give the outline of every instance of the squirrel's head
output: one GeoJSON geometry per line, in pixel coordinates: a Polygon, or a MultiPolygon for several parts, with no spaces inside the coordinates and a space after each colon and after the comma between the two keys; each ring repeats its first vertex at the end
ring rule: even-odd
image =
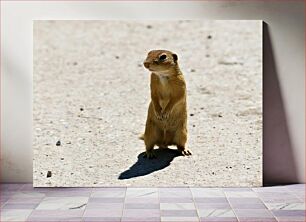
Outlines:
{"type": "Polygon", "coordinates": [[[152,72],[157,73],[163,74],[164,73],[170,72],[176,68],[177,66],[177,64],[178,58],[176,54],[170,51],[166,50],[153,50],[149,52],[146,59],[145,58],[144,64],[145,68],[146,68],[152,72]]]}

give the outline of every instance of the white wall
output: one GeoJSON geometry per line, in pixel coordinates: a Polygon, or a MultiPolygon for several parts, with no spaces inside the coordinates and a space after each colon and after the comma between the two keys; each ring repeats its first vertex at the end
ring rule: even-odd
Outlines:
{"type": "Polygon", "coordinates": [[[265,69],[274,72],[275,75],[269,78],[265,88],[270,95],[269,89],[275,89],[269,98],[268,118],[265,131],[264,179],[268,183],[305,182],[305,142],[304,138],[305,132],[305,96],[304,92],[305,84],[304,70],[305,64],[304,51],[304,1],[287,1],[223,1],[185,1],[155,1],[113,2],[101,1],[97,2],[65,1],[45,1],[1,1],[1,113],[1,178],[3,182],[32,182],[32,176],[32,39],[32,20],[39,19],[173,19],[262,19],[269,25],[269,37],[272,43],[266,66],[270,66],[270,61],[275,62],[275,67],[265,69]],[[273,83],[279,81],[279,87],[273,87],[273,83]],[[276,105],[274,101],[279,101],[276,105]]]}

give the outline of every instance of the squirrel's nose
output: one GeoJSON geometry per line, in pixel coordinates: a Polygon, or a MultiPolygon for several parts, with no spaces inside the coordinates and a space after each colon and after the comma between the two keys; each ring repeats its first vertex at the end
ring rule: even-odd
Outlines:
{"type": "Polygon", "coordinates": [[[149,62],[145,62],[143,63],[145,68],[149,68],[150,63],[149,62]]]}

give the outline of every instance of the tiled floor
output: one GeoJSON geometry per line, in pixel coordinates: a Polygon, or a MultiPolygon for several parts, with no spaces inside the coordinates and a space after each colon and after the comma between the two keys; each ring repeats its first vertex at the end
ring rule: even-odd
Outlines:
{"type": "Polygon", "coordinates": [[[113,222],[120,221],[182,221],[186,222],[203,221],[242,221],[249,222],[254,221],[269,222],[276,221],[285,222],[305,221],[305,184],[283,186],[256,188],[224,188],[224,189],[212,188],[117,188],[32,188],[32,184],[1,184],[1,221],[102,221],[109,221],[113,222]]]}

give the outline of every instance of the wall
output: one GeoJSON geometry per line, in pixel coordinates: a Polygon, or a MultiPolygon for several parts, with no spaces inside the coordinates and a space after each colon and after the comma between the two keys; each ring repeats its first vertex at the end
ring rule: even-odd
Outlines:
{"type": "Polygon", "coordinates": [[[305,139],[305,96],[304,92],[305,84],[304,69],[305,65],[304,34],[305,29],[304,1],[249,1],[245,2],[237,1],[183,1],[109,2],[105,1],[95,2],[68,1],[64,2],[38,1],[1,1],[1,123],[1,181],[6,182],[32,182],[32,176],[32,54],[32,20],[39,19],[260,19],[266,21],[264,40],[265,51],[264,64],[264,157],[264,183],[269,184],[282,183],[305,182],[305,139]]]}

